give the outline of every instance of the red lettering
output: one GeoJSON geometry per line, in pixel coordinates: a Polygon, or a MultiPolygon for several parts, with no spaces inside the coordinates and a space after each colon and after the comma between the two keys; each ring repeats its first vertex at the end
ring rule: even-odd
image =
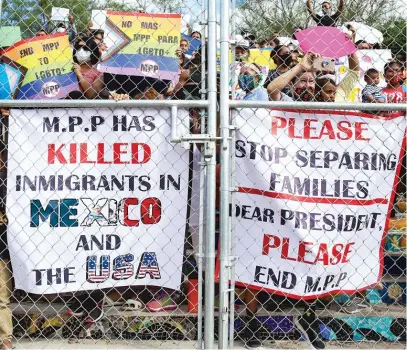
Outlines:
{"type": "Polygon", "coordinates": [[[322,262],[325,266],[329,265],[329,256],[328,252],[327,245],[326,243],[321,243],[319,247],[318,254],[317,252],[315,263],[318,261],[322,262]]]}
{"type": "Polygon", "coordinates": [[[295,135],[296,128],[295,125],[296,119],[294,118],[289,118],[289,121],[288,136],[291,138],[301,139],[302,138],[301,135],[295,135]]]}
{"type": "Polygon", "coordinates": [[[352,242],[347,244],[346,243],[345,249],[343,255],[342,263],[346,263],[350,261],[347,259],[348,255],[348,254],[352,252],[350,249],[350,247],[356,243],[352,242]]]}
{"type": "Polygon", "coordinates": [[[114,143],[113,146],[113,163],[116,164],[127,164],[130,162],[125,162],[121,161],[121,154],[125,154],[129,151],[126,149],[122,150],[122,146],[128,146],[128,144],[126,143],[114,143]]]}
{"type": "Polygon", "coordinates": [[[139,202],[137,198],[126,198],[125,200],[124,198],[123,208],[124,214],[123,212],[124,222],[124,226],[131,226],[129,227],[139,226],[139,220],[137,220],[129,219],[129,206],[132,205],[138,205],[139,202]]]}
{"type": "Polygon", "coordinates": [[[346,140],[351,139],[351,138],[353,134],[351,128],[350,130],[351,124],[349,121],[339,121],[337,125],[339,131],[345,134],[345,136],[340,136],[342,135],[338,132],[337,136],[339,140],[346,140]]]}
{"type": "Polygon", "coordinates": [[[72,164],[76,163],[77,159],[77,151],[76,144],[71,144],[69,145],[70,153],[70,163],[72,164]]]}
{"type": "Polygon", "coordinates": [[[161,203],[159,199],[154,197],[150,198],[147,198],[142,201],[141,206],[141,220],[143,224],[149,225],[158,223],[161,219],[162,210],[161,207],[161,203]]]}
{"type": "Polygon", "coordinates": [[[110,161],[106,161],[104,158],[105,149],[105,145],[102,143],[98,143],[97,146],[97,164],[111,164],[111,162],[110,161]]]}
{"type": "Polygon", "coordinates": [[[55,144],[49,144],[48,147],[48,164],[55,164],[55,159],[56,157],[60,164],[67,164],[67,160],[66,159],[62,153],[61,150],[65,145],[63,144],[57,149],[55,149],[55,144]]]}
{"type": "Polygon", "coordinates": [[[332,124],[330,120],[325,120],[323,123],[323,125],[319,136],[320,140],[325,135],[329,137],[329,139],[335,139],[335,135],[334,130],[332,124]]]}
{"type": "Polygon", "coordinates": [[[318,137],[311,137],[311,130],[314,131],[317,129],[311,127],[311,122],[316,122],[319,120],[313,119],[306,119],[304,122],[304,139],[314,139],[318,137]]]}
{"type": "Polygon", "coordinates": [[[93,161],[92,161],[87,158],[88,156],[88,152],[87,143],[80,143],[80,163],[85,164],[94,164],[97,162],[93,161]]]}
{"type": "Polygon", "coordinates": [[[344,245],[342,244],[335,244],[332,249],[332,256],[333,256],[330,260],[330,264],[333,265],[335,265],[339,263],[342,257],[342,252],[344,245]]]}
{"type": "Polygon", "coordinates": [[[281,258],[284,259],[293,261],[297,261],[297,259],[296,258],[292,258],[288,256],[289,240],[289,238],[283,238],[282,248],[281,253],[281,258]]]}
{"type": "Polygon", "coordinates": [[[151,149],[147,144],[141,143],[133,143],[131,144],[132,158],[132,164],[143,164],[147,162],[151,159],[151,149]],[[143,157],[144,158],[140,159],[139,151],[139,147],[141,147],[143,151],[143,157]]]}
{"type": "Polygon", "coordinates": [[[312,250],[307,249],[307,245],[313,245],[313,243],[311,242],[300,241],[299,245],[298,254],[298,260],[299,262],[303,262],[307,264],[314,264],[314,262],[308,261],[305,260],[305,255],[312,252],[312,250]]]}
{"type": "Polygon", "coordinates": [[[287,122],[285,118],[279,117],[273,117],[272,119],[271,134],[273,135],[277,135],[277,132],[279,128],[283,129],[287,126],[287,122]]]}
{"type": "Polygon", "coordinates": [[[366,127],[367,123],[363,122],[356,122],[355,125],[355,139],[358,140],[366,141],[370,140],[370,138],[366,138],[362,136],[362,132],[364,131],[368,131],[368,128],[363,128],[364,124],[366,127]]]}
{"type": "Polygon", "coordinates": [[[265,234],[263,237],[263,244],[262,255],[268,255],[269,253],[269,249],[272,248],[276,248],[280,246],[281,242],[280,238],[276,236],[272,235],[265,234]],[[270,242],[272,238],[272,245],[270,242]]]}

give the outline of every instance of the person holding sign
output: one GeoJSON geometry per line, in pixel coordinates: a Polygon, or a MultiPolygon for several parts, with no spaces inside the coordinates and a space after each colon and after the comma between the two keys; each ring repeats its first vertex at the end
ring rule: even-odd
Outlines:
{"type": "Polygon", "coordinates": [[[88,100],[100,97],[100,93],[103,91],[105,86],[103,78],[103,73],[97,70],[96,66],[100,59],[100,51],[98,46],[93,38],[86,37],[81,40],[78,40],[74,47],[73,53],[74,67],[74,71],[78,79],[79,85],[82,92],[88,100]]]}
{"type": "MultiPolygon", "coordinates": [[[[360,65],[356,51],[348,56],[349,64],[349,68],[345,76],[337,86],[335,80],[335,72],[326,71],[319,74],[316,82],[315,74],[314,59],[318,56],[310,52],[306,54],[301,62],[282,75],[276,78],[268,85],[267,89],[269,93],[270,100],[277,101],[306,101],[333,102],[341,102],[345,101],[359,80],[360,65]],[[290,88],[290,94],[285,94],[283,90],[287,83],[290,88]]],[[[353,35],[351,39],[355,42],[355,33],[353,30],[353,35]]]]}
{"type": "Polygon", "coordinates": [[[313,9],[311,4],[311,0],[307,0],[307,9],[310,15],[317,24],[317,26],[328,26],[335,27],[338,20],[344,8],[344,0],[340,0],[339,3],[338,9],[336,13],[332,14],[332,4],[328,1],[324,1],[321,6],[322,10],[323,16],[316,14],[313,9]]]}

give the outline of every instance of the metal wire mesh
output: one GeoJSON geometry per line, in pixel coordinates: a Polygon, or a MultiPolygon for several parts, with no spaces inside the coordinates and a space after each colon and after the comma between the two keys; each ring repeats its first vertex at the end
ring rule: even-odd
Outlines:
{"type": "Polygon", "coordinates": [[[153,4],[140,0],[127,3],[109,0],[28,1],[0,0],[0,105],[2,109],[0,247],[0,336],[3,347],[63,348],[89,346],[99,348],[223,348],[271,346],[275,348],[330,347],[405,348],[406,216],[405,114],[406,92],[406,42],[405,1],[325,2],[315,0],[203,2],[157,0],[153,4]]]}

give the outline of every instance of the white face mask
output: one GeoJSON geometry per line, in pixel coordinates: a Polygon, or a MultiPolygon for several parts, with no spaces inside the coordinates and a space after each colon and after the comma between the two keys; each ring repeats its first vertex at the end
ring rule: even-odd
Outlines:
{"type": "Polygon", "coordinates": [[[326,15],[330,16],[332,14],[332,10],[331,8],[327,9],[328,8],[323,8],[322,11],[323,14],[326,15]]]}
{"type": "Polygon", "coordinates": [[[76,52],[75,56],[79,64],[87,63],[90,61],[91,53],[90,51],[86,51],[82,48],[81,48],[76,52]]]}
{"type": "Polygon", "coordinates": [[[60,28],[56,28],[58,29],[56,30],[58,33],[62,33],[66,32],[66,29],[62,27],[58,27],[60,28]]]}

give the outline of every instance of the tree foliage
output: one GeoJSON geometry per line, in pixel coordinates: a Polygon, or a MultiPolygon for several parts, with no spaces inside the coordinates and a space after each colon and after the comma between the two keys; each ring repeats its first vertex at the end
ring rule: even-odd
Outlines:
{"type": "MultiPolygon", "coordinates": [[[[301,27],[303,28],[315,25],[314,21],[310,17],[307,12],[305,0],[246,0],[239,8],[236,13],[238,26],[239,31],[243,30],[254,34],[258,37],[266,37],[275,32],[279,33],[283,36],[291,36],[295,28],[301,27]]],[[[379,29],[382,28],[382,24],[389,21],[391,17],[400,18],[403,10],[398,4],[397,0],[374,0],[367,2],[364,0],[345,1],[345,8],[341,17],[340,23],[351,21],[361,22],[379,29]]],[[[313,0],[312,2],[315,13],[320,13],[320,9],[321,1],[317,1],[313,0]]],[[[333,1],[333,10],[336,11],[337,4],[333,1]]]]}
{"type": "Polygon", "coordinates": [[[396,54],[402,52],[406,53],[406,40],[407,42],[406,33],[406,20],[400,17],[398,18],[391,18],[382,24],[382,25],[379,29],[383,32],[384,36],[384,45],[392,50],[393,54],[396,54]]]}

